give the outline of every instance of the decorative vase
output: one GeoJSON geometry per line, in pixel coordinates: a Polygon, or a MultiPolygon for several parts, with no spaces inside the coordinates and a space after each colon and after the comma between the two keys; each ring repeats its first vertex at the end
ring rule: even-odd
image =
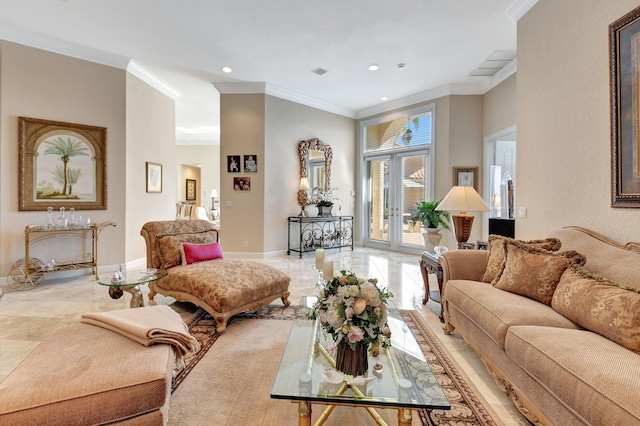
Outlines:
{"type": "Polygon", "coordinates": [[[331,214],[332,207],[322,206],[318,206],[318,217],[330,217],[332,216],[332,212],[331,214]]]}
{"type": "Polygon", "coordinates": [[[366,374],[368,370],[368,345],[362,342],[356,342],[354,351],[347,341],[343,339],[337,344],[336,367],[337,370],[345,374],[355,376],[361,376],[366,374]]]}
{"type": "Polygon", "coordinates": [[[439,228],[426,228],[425,227],[426,231],[423,235],[425,246],[428,252],[434,252],[436,246],[438,246],[442,238],[439,228]]]}

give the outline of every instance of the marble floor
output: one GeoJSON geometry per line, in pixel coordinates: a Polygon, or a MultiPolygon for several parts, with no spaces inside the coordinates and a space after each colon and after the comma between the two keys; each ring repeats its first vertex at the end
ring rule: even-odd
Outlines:
{"type": "MultiPolygon", "coordinates": [[[[15,291],[4,278],[0,284],[0,290],[4,290],[4,296],[0,301],[0,381],[4,379],[30,352],[43,339],[56,329],[79,321],[82,313],[127,308],[132,297],[126,292],[122,298],[114,300],[109,297],[107,287],[96,284],[92,275],[87,274],[71,278],[57,278],[56,274],[48,275],[37,288],[27,291],[15,291]]],[[[479,358],[457,333],[448,336],[443,333],[438,318],[441,305],[431,300],[424,306],[421,302],[424,292],[423,280],[418,265],[419,256],[357,247],[355,250],[327,250],[327,259],[334,261],[334,270],[339,271],[343,269],[354,271],[359,277],[375,277],[393,293],[396,305],[402,309],[417,309],[475,387],[498,415],[497,421],[507,425],[525,425],[529,424],[517,411],[491,378],[479,358]]],[[[297,255],[290,256],[284,255],[251,260],[267,263],[291,276],[290,299],[294,304],[303,296],[315,294],[316,273],[314,269],[315,259],[312,253],[307,253],[300,260],[297,255]]],[[[159,295],[150,303],[171,304],[175,299],[159,295]]],[[[434,275],[430,277],[430,290],[438,290],[434,275]]],[[[148,287],[143,285],[144,300],[148,304],[148,287]]],[[[114,269],[105,268],[100,274],[112,274],[114,269]]]]}

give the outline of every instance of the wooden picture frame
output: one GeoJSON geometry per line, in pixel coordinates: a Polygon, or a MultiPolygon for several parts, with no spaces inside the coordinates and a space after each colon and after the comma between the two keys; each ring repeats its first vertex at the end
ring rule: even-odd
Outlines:
{"type": "Polygon", "coordinates": [[[186,179],[186,184],[185,199],[188,201],[195,201],[197,197],[196,186],[196,180],[190,179],[186,179]]]}
{"type": "Polygon", "coordinates": [[[478,192],[478,181],[479,167],[453,167],[453,186],[472,186],[478,192]]]}
{"type": "Polygon", "coordinates": [[[146,193],[162,193],[162,165],[157,163],[150,162],[146,162],[146,193]]]}
{"type": "Polygon", "coordinates": [[[62,207],[80,210],[107,210],[107,194],[106,153],[107,129],[102,127],[24,117],[18,117],[19,168],[18,185],[19,211],[46,211],[49,206],[55,209],[62,207]]]}
{"type": "Polygon", "coordinates": [[[611,115],[611,184],[612,190],[611,207],[640,208],[640,128],[638,124],[640,120],[640,63],[640,6],[611,24],[609,28],[611,115]]]}

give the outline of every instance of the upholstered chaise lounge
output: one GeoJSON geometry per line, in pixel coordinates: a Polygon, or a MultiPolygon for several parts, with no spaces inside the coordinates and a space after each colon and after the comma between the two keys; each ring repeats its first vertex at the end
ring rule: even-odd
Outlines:
{"type": "Polygon", "coordinates": [[[290,305],[288,288],[291,278],[273,267],[254,261],[218,258],[183,265],[183,244],[205,245],[218,241],[218,232],[210,222],[202,220],[149,221],[142,227],[141,234],[145,240],[147,252],[147,268],[164,268],[169,272],[166,278],[149,283],[150,290],[149,297],[153,298],[157,293],[173,297],[179,301],[189,302],[203,308],[216,319],[216,331],[222,334],[230,317],[243,311],[257,311],[279,297],[286,306],[290,305]]]}

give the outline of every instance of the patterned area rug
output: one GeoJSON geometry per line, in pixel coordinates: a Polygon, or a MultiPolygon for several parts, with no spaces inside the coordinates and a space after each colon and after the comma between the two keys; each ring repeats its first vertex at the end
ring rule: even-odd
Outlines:
{"type": "MultiPolygon", "coordinates": [[[[484,426],[495,426],[496,424],[450,358],[440,345],[436,338],[417,312],[403,309],[402,316],[416,339],[425,357],[452,406],[451,410],[420,410],[419,417],[423,425],[430,426],[450,425],[461,426],[479,425],[484,426]]],[[[215,321],[204,309],[199,309],[191,320],[187,322],[191,334],[199,341],[201,347],[200,352],[185,358],[186,368],[176,375],[172,384],[172,393],[177,388],[218,339],[220,335],[215,332],[215,321]]],[[[268,306],[255,313],[245,313],[234,316],[229,323],[243,319],[260,319],[295,320],[298,307],[268,306]]]]}

